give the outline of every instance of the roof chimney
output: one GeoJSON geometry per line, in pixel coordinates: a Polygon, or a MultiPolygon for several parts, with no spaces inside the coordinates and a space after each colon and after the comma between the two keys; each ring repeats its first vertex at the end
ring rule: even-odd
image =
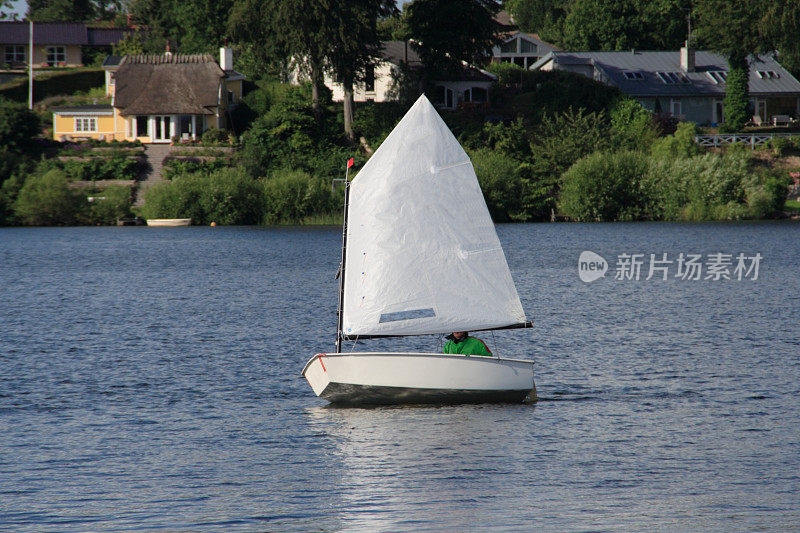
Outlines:
{"type": "Polygon", "coordinates": [[[232,49],[228,47],[220,47],[220,68],[224,71],[228,71],[233,70],[232,49]]]}
{"type": "Polygon", "coordinates": [[[680,49],[680,54],[681,68],[686,72],[695,72],[695,51],[689,45],[688,40],[685,44],[685,46],[680,49]]]}

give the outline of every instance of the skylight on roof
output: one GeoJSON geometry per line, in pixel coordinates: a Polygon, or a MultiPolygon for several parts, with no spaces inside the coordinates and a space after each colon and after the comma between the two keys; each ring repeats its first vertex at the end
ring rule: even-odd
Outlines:
{"type": "Polygon", "coordinates": [[[643,74],[641,72],[629,71],[625,71],[627,72],[623,72],[623,74],[626,80],[643,80],[644,78],[643,74]]]}
{"type": "Polygon", "coordinates": [[[662,82],[669,85],[680,84],[687,84],[691,82],[683,73],[679,72],[659,72],[656,72],[656,74],[662,82]]]}
{"type": "Polygon", "coordinates": [[[708,71],[707,73],[714,83],[718,84],[722,84],[726,83],[727,77],[727,71],[708,71]]]}
{"type": "Polygon", "coordinates": [[[774,71],[757,71],[757,75],[762,79],[777,79],[780,77],[778,73],[774,71]]]}

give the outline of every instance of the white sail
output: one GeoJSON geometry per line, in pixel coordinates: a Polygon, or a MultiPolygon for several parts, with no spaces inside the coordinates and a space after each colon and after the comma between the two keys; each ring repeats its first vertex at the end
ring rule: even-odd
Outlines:
{"type": "Polygon", "coordinates": [[[348,337],[363,335],[411,335],[487,329],[526,322],[525,316],[504,255],[469,158],[424,94],[419,99],[381,145],[350,185],[342,331],[348,337]]]}

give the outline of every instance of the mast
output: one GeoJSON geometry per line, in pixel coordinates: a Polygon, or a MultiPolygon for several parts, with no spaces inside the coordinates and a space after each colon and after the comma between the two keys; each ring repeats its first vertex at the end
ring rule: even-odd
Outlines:
{"type": "Polygon", "coordinates": [[[343,317],[344,291],[346,250],[347,240],[348,210],[348,204],[350,183],[346,175],[345,181],[344,202],[343,224],[342,237],[342,251],[339,274],[339,299],[337,315],[337,330],[336,353],[341,353],[341,346],[344,335],[342,331],[343,317]]]}

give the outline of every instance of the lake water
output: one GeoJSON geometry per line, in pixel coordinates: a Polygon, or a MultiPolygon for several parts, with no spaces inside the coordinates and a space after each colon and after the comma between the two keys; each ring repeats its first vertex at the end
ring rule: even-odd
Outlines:
{"type": "MultiPolygon", "coordinates": [[[[787,222],[718,224],[554,224],[502,225],[497,228],[533,330],[478,334],[500,355],[535,358],[539,404],[382,408],[331,408],[314,394],[299,373],[311,354],[333,350],[340,232],[338,228],[0,228],[0,529],[19,531],[218,531],[619,530],[800,531],[800,224],[787,222]],[[700,254],[707,269],[716,253],[733,254],[728,280],[676,278],[680,254],[700,254]],[[606,277],[587,284],[578,277],[578,256],[587,249],[608,260],[606,277]],[[614,279],[625,254],[645,254],[640,279],[614,279]],[[735,276],[736,255],[753,256],[761,254],[758,275],[735,276]],[[667,253],[668,280],[658,272],[647,281],[650,255],[667,253]]],[[[356,349],[439,350],[441,338],[424,337],[362,342],[356,349]]]]}

